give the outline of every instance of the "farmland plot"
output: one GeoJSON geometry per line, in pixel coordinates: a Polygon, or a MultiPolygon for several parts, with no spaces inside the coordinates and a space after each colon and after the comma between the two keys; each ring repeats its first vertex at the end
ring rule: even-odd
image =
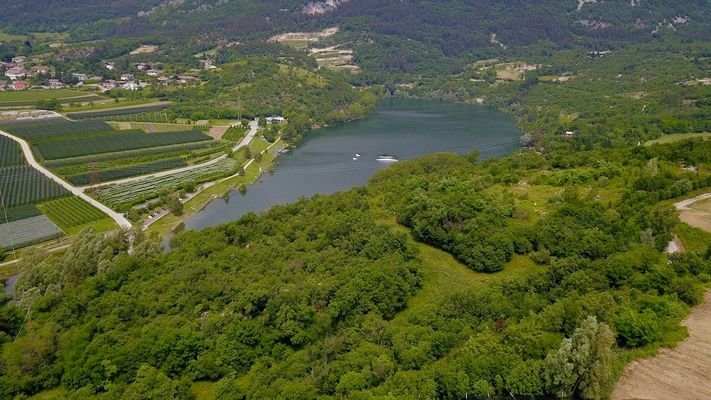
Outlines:
{"type": "Polygon", "coordinates": [[[62,236],[62,230],[44,215],[41,215],[4,224],[0,224],[0,247],[7,249],[22,247],[53,239],[62,236]]]}
{"type": "Polygon", "coordinates": [[[10,208],[16,206],[36,203],[40,201],[52,199],[67,195],[69,193],[65,189],[53,181],[49,179],[32,167],[24,165],[0,168],[0,193],[3,197],[5,207],[10,208]]]}
{"type": "Polygon", "coordinates": [[[15,141],[4,136],[0,136],[0,168],[5,167],[17,165],[21,165],[25,163],[24,157],[19,147],[15,141]]]}
{"type": "Polygon", "coordinates": [[[107,131],[112,130],[111,126],[101,121],[71,121],[61,118],[47,118],[36,120],[26,120],[7,122],[3,122],[1,127],[8,132],[27,140],[32,141],[40,138],[54,136],[72,135],[95,132],[107,131]]]}
{"type": "Polygon", "coordinates": [[[170,107],[171,103],[167,102],[159,102],[157,103],[149,104],[101,110],[70,113],[66,115],[73,119],[81,119],[104,118],[122,115],[139,114],[160,111],[170,107]]]}
{"type": "Polygon", "coordinates": [[[211,140],[209,136],[197,131],[192,131],[156,134],[148,134],[141,132],[127,132],[116,131],[115,135],[96,137],[88,137],[52,143],[40,143],[34,146],[44,159],[49,160],[84,156],[89,155],[116,152],[146,148],[180,144],[211,140]]]}
{"type": "MultiPolygon", "coordinates": [[[[121,167],[97,171],[95,175],[99,182],[105,182],[133,176],[144,175],[155,172],[179,168],[188,165],[182,158],[170,158],[153,162],[139,164],[135,164],[121,167]]],[[[68,176],[67,180],[74,185],[83,186],[90,184],[92,179],[92,173],[85,173],[68,176]]]]}
{"type": "Polygon", "coordinates": [[[68,158],[48,161],[44,164],[50,168],[59,168],[83,164],[107,162],[147,156],[153,155],[158,156],[166,156],[171,154],[175,156],[179,156],[187,155],[192,151],[198,152],[201,155],[213,154],[225,150],[225,146],[219,142],[213,141],[202,141],[183,144],[165,146],[125,151],[113,153],[108,153],[68,158]]]}
{"type": "Polygon", "coordinates": [[[108,218],[105,214],[78,197],[74,196],[54,200],[40,204],[38,207],[48,218],[59,226],[65,231],[78,226],[85,225],[89,223],[108,218]]]}
{"type": "Polygon", "coordinates": [[[40,215],[42,214],[38,208],[32,204],[23,205],[10,208],[4,209],[0,213],[0,223],[6,223],[40,215]]]}
{"type": "Polygon", "coordinates": [[[212,165],[205,167],[161,177],[148,178],[135,182],[112,185],[100,188],[95,191],[95,196],[101,201],[118,210],[123,210],[141,202],[156,197],[164,190],[174,190],[180,188],[188,182],[199,183],[210,181],[234,173],[235,161],[230,159],[225,159],[212,165]]]}

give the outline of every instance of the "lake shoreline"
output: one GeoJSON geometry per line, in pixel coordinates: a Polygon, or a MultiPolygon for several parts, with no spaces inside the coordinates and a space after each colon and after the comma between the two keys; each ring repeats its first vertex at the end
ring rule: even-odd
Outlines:
{"type": "Polygon", "coordinates": [[[291,203],[302,197],[309,198],[315,194],[328,194],[364,185],[375,171],[390,164],[375,160],[379,155],[388,154],[406,160],[438,152],[468,153],[473,149],[478,149],[484,158],[506,155],[520,148],[520,131],[512,117],[493,108],[474,105],[416,99],[389,98],[380,101],[366,118],[312,130],[280,160],[273,174],[263,177],[261,185],[251,185],[245,195],[232,193],[221,201],[215,198],[184,220],[186,229],[200,229],[238,219],[247,212],[263,212],[275,205],[291,203]]]}

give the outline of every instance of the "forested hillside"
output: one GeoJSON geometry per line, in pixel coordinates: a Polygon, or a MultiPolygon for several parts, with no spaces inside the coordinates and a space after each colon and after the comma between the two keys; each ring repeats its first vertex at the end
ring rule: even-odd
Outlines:
{"type": "Polygon", "coordinates": [[[58,387],[68,398],[190,398],[196,390],[209,390],[213,399],[311,398],[439,398],[533,396],[605,398],[625,361],[673,342],[684,334],[677,323],[700,298],[711,274],[711,254],[703,244],[709,236],[683,236],[702,251],[669,256],[661,252],[676,229],[677,216],[663,201],[711,184],[711,141],[698,141],[614,151],[541,154],[526,152],[502,159],[477,162],[475,153],[465,158],[443,153],[400,164],[376,174],[368,187],[275,208],[261,216],[250,215],[221,227],[177,235],[170,253],[161,253],[155,239],[140,239],[132,255],[125,254],[126,242],[119,236],[106,238],[89,232],[63,256],[29,256],[16,288],[19,301],[4,303],[1,314],[3,340],[0,388],[3,399],[58,387]],[[406,234],[453,254],[461,263],[446,259],[439,250],[413,240],[406,234]],[[697,165],[699,172],[685,171],[680,165],[697,165]],[[474,271],[502,271],[493,276],[474,271]]]}

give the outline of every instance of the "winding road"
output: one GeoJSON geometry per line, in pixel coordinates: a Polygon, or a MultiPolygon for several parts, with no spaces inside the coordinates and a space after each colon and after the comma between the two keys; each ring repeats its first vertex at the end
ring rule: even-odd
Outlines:
{"type": "Polygon", "coordinates": [[[0,130],[0,135],[10,138],[20,145],[25,157],[30,165],[41,173],[67,190],[86,201],[103,212],[111,218],[122,228],[128,229],[132,228],[132,224],[121,214],[114,211],[108,207],[85,194],[83,190],[72,185],[66,182],[42,166],[35,158],[28,143],[22,139],[0,130]]]}
{"type": "MultiPolygon", "coordinates": [[[[77,188],[83,192],[88,189],[104,186],[111,184],[121,184],[139,181],[149,178],[163,177],[212,165],[229,156],[225,154],[206,162],[179,168],[145,175],[141,175],[118,180],[110,181],[77,188]]],[[[258,131],[258,121],[254,120],[249,123],[250,129],[243,139],[232,148],[233,153],[243,147],[248,146],[258,131]]]]}

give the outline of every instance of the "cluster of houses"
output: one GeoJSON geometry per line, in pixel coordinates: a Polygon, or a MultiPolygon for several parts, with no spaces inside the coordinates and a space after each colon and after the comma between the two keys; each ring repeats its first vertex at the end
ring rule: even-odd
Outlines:
{"type": "MultiPolygon", "coordinates": [[[[27,61],[27,57],[23,56],[17,56],[12,58],[10,62],[0,62],[0,66],[4,71],[4,77],[8,78],[9,82],[6,80],[0,80],[0,90],[24,90],[29,87],[28,83],[23,80],[41,74],[47,74],[50,70],[49,66],[38,65],[25,68],[25,62],[27,61]]],[[[51,81],[50,83],[50,88],[53,88],[51,81]]]]}
{"type": "MultiPolygon", "coordinates": [[[[147,62],[140,62],[132,65],[134,73],[122,73],[118,79],[103,79],[99,76],[90,76],[79,72],[71,74],[71,78],[78,85],[82,85],[87,81],[94,81],[101,82],[96,86],[105,91],[119,88],[127,90],[137,90],[151,84],[147,81],[152,78],[159,84],[164,86],[177,85],[200,84],[200,79],[195,76],[178,74],[167,76],[160,70],[155,68],[147,62]],[[138,75],[144,79],[138,79],[135,75],[138,75]]],[[[28,61],[26,56],[17,56],[12,58],[10,62],[0,62],[0,70],[5,77],[0,76],[0,90],[27,90],[30,86],[26,80],[40,74],[46,74],[53,72],[49,67],[41,65],[32,65],[37,64],[37,60],[28,61]],[[27,68],[26,64],[32,64],[27,68]]],[[[58,79],[52,73],[52,78],[45,82],[43,87],[47,89],[59,89],[64,87],[67,81],[58,79]]],[[[217,69],[213,60],[208,58],[200,61],[201,69],[190,70],[195,74],[203,70],[217,69]]],[[[103,63],[103,67],[110,72],[119,69],[115,62],[108,61],[103,63]]]]}
{"type": "MultiPolygon", "coordinates": [[[[200,83],[199,77],[185,75],[179,75],[167,76],[163,75],[163,71],[156,69],[150,64],[145,62],[140,62],[132,65],[138,73],[144,74],[149,77],[155,78],[158,84],[165,86],[176,84],[183,85],[200,83]]],[[[127,90],[136,90],[150,85],[150,83],[142,80],[137,80],[133,73],[123,73],[118,80],[108,79],[101,82],[100,86],[104,91],[120,88],[127,90]]],[[[212,69],[216,68],[211,60],[201,60],[204,69],[212,69]]],[[[114,71],[117,67],[115,62],[104,62],[103,67],[110,71],[114,71]]],[[[195,73],[201,70],[196,70],[195,73]]]]}

